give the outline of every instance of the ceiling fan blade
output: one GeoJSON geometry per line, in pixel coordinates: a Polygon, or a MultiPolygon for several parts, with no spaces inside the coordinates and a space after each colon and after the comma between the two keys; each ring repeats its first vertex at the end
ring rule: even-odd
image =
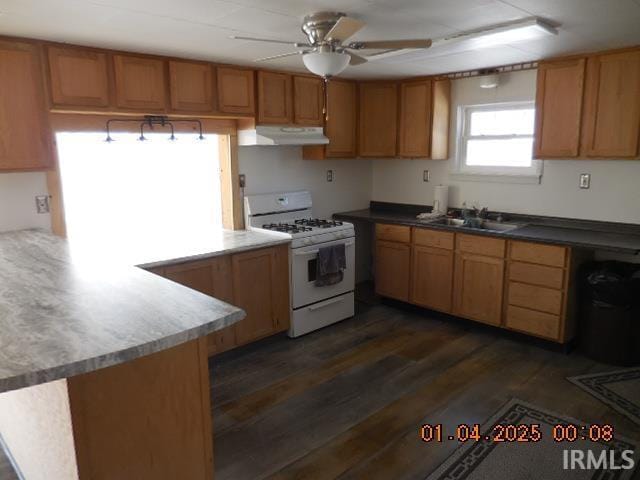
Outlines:
{"type": "Polygon", "coordinates": [[[290,45],[298,47],[311,47],[311,45],[307,43],[304,43],[288,41],[280,40],[251,37],[241,36],[231,36],[228,38],[239,40],[255,41],[271,43],[282,44],[290,45]]]}
{"type": "Polygon", "coordinates": [[[325,39],[329,39],[336,40],[341,42],[347,39],[363,28],[365,26],[365,22],[345,16],[340,18],[327,34],[325,35],[325,39]]]}
{"type": "Polygon", "coordinates": [[[348,48],[359,50],[360,49],[383,49],[387,50],[404,49],[413,49],[428,48],[432,45],[432,41],[429,39],[414,39],[412,40],[400,40],[378,41],[372,41],[354,42],[348,45],[348,48]]]}
{"type": "Polygon", "coordinates": [[[350,52],[346,52],[350,55],[350,60],[349,64],[353,66],[360,65],[365,63],[368,62],[368,59],[350,52]]]}
{"type": "Polygon", "coordinates": [[[272,60],[291,56],[301,55],[308,52],[304,51],[299,51],[297,52],[290,52],[288,53],[271,56],[260,58],[253,61],[259,62],[272,60]]]}

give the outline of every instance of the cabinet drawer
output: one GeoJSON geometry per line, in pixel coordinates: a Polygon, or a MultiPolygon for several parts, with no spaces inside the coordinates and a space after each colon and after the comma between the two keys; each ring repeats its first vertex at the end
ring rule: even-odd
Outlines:
{"type": "Polygon", "coordinates": [[[454,234],[450,232],[446,232],[434,230],[418,228],[413,228],[413,243],[416,245],[453,250],[454,246],[454,234]]]}
{"type": "Polygon", "coordinates": [[[535,311],[510,305],[507,310],[505,325],[509,328],[515,330],[555,340],[559,339],[560,325],[560,316],[535,311]]]}
{"type": "Polygon", "coordinates": [[[458,234],[456,238],[456,249],[461,252],[504,258],[506,240],[494,238],[462,234],[458,234]]]}
{"type": "Polygon", "coordinates": [[[514,282],[509,282],[509,288],[508,301],[509,305],[519,306],[558,315],[562,312],[563,291],[514,282]]]}
{"type": "Polygon", "coordinates": [[[410,227],[404,226],[384,224],[376,224],[376,239],[383,240],[395,242],[408,243],[410,242],[411,232],[410,227]]]}
{"type": "Polygon", "coordinates": [[[531,263],[559,267],[564,267],[565,263],[567,248],[558,246],[515,241],[510,242],[510,259],[531,263]]]}
{"type": "Polygon", "coordinates": [[[518,262],[511,262],[509,268],[509,279],[513,281],[542,286],[557,289],[562,289],[564,282],[564,270],[560,268],[551,267],[518,262]]]}

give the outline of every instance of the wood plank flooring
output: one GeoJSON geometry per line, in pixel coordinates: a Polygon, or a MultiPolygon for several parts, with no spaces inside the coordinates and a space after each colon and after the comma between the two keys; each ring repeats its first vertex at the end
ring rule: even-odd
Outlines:
{"type": "MultiPolygon", "coordinates": [[[[631,422],[567,381],[567,376],[614,369],[587,359],[576,353],[564,354],[500,332],[435,314],[396,308],[388,305],[360,306],[356,317],[295,340],[280,335],[211,359],[215,470],[215,480],[300,479],[423,479],[454,451],[455,443],[425,444],[419,440],[418,431],[422,422],[441,423],[450,429],[461,423],[482,423],[510,398],[517,397],[553,411],[586,421],[612,423],[621,434],[640,440],[640,429],[631,422]]],[[[10,467],[0,451],[0,480],[17,480],[10,467]]]]}
{"type": "Polygon", "coordinates": [[[451,428],[461,423],[482,423],[510,398],[517,397],[553,411],[589,422],[609,422],[628,437],[640,439],[640,428],[568,382],[566,376],[615,369],[586,359],[577,353],[566,354],[543,348],[527,340],[433,314],[400,310],[383,304],[367,309],[354,318],[296,340],[276,338],[212,359],[212,396],[214,408],[214,443],[216,480],[259,479],[423,479],[454,451],[455,443],[425,444],[418,439],[418,428],[424,422],[441,423],[451,428]]]}

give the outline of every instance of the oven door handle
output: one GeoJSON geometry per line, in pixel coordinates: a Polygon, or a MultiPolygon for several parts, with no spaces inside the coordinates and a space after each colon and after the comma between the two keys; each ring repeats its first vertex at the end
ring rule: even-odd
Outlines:
{"type": "Polygon", "coordinates": [[[338,297],[340,298],[335,298],[315,305],[309,306],[308,309],[310,311],[315,311],[329,306],[344,301],[344,297],[338,297]]]}
{"type": "MultiPolygon", "coordinates": [[[[312,250],[303,252],[294,252],[294,256],[316,255],[320,252],[317,248],[316,250],[312,250]]],[[[351,241],[352,242],[345,242],[345,247],[353,246],[355,242],[351,241]]]]}

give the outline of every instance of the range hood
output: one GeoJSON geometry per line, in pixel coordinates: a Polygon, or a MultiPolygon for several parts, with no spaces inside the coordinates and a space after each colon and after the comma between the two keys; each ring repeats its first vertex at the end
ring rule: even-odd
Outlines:
{"type": "Polygon", "coordinates": [[[322,127],[302,127],[280,126],[256,126],[255,129],[243,130],[238,130],[238,145],[243,146],[268,145],[321,145],[329,143],[329,139],[324,135],[322,127]]]}

